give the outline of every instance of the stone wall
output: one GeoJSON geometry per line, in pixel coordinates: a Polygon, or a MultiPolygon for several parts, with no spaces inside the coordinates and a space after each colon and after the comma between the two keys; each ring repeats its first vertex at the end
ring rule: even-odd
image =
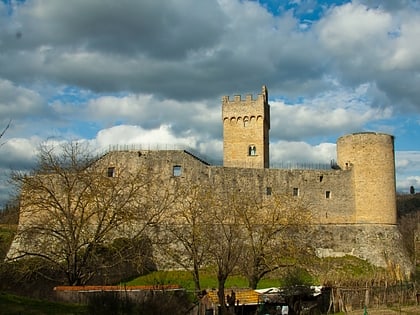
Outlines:
{"type": "MultiPolygon", "coordinates": [[[[97,162],[103,169],[104,174],[108,174],[109,168],[113,168],[114,175],[141,170],[146,173],[157,174],[150,185],[156,185],[164,189],[175,189],[178,182],[194,185],[209,185],[214,188],[214,194],[222,193],[228,189],[255,194],[265,198],[282,194],[299,199],[312,213],[312,225],[316,227],[318,232],[313,237],[313,244],[318,250],[320,256],[331,256],[345,254],[350,254],[365,259],[378,266],[384,266],[390,261],[395,260],[400,261],[401,267],[406,268],[409,264],[402,250],[400,235],[394,224],[381,224],[374,221],[369,223],[359,224],[354,190],[355,180],[355,168],[353,164],[346,169],[314,170],[297,170],[254,168],[243,168],[212,166],[186,151],[169,150],[155,151],[140,150],[142,151],[118,151],[110,152],[101,158],[97,162]]],[[[371,212],[380,213],[393,210],[381,208],[371,208],[371,212]]],[[[20,245],[16,243],[12,248],[16,249],[20,245]]],[[[375,195],[370,199],[379,198],[383,197],[375,195]]]]}
{"type": "Polygon", "coordinates": [[[349,255],[364,259],[376,266],[387,268],[392,272],[396,272],[396,276],[407,277],[412,269],[412,263],[409,259],[406,251],[402,245],[402,237],[396,225],[366,224],[336,224],[332,225],[314,225],[313,244],[319,257],[341,257],[349,255]]]}

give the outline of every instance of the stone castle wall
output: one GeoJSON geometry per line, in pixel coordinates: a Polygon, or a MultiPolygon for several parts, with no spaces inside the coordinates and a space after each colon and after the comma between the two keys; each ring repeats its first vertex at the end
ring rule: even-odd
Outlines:
{"type": "MultiPolygon", "coordinates": [[[[392,256],[405,266],[410,264],[399,240],[399,234],[396,228],[396,203],[395,180],[394,137],[386,134],[367,132],[348,135],[339,138],[337,142],[337,160],[339,168],[327,170],[268,169],[268,157],[269,153],[268,136],[270,122],[267,91],[264,86],[262,92],[255,100],[250,95],[243,99],[238,95],[231,101],[228,96],[223,98],[224,158],[224,166],[213,166],[188,152],[180,150],[138,151],[119,151],[109,152],[97,161],[105,174],[116,176],[123,170],[140,171],[157,175],[150,184],[167,189],[175,188],[178,181],[193,185],[211,185],[215,194],[222,194],[226,189],[247,192],[266,198],[272,195],[284,195],[299,199],[312,214],[312,224],[318,232],[313,238],[313,244],[318,250],[320,255],[343,253],[350,254],[367,259],[377,265],[384,266],[388,258],[392,256]],[[256,150],[253,155],[249,150],[251,146],[255,146],[256,150]]],[[[18,248],[20,244],[14,244],[14,249],[18,248]]]]}
{"type": "MultiPolygon", "coordinates": [[[[253,168],[223,167],[209,165],[185,151],[142,151],[139,158],[139,152],[110,152],[114,160],[122,159],[122,164],[131,167],[143,167],[148,164],[154,171],[160,174],[161,182],[172,186],[178,181],[196,184],[213,186],[215,194],[222,193],[227,189],[231,189],[258,195],[268,199],[272,195],[285,195],[300,199],[305,206],[311,211],[314,234],[312,238],[314,247],[320,257],[352,255],[369,261],[375,265],[388,268],[390,263],[399,266],[402,273],[409,272],[411,264],[401,244],[401,236],[396,226],[387,220],[383,224],[376,219],[377,214],[394,211],[382,207],[378,209],[371,209],[372,222],[361,222],[357,212],[355,187],[358,183],[355,179],[355,166],[352,162],[344,169],[316,170],[300,170],[253,168]],[[174,166],[181,167],[181,172],[179,176],[174,176],[173,171],[174,166]]],[[[378,204],[384,196],[373,195],[370,202],[378,204]]],[[[376,137],[373,133],[369,137],[376,137]]],[[[378,135],[384,139],[388,138],[378,135]]]]}

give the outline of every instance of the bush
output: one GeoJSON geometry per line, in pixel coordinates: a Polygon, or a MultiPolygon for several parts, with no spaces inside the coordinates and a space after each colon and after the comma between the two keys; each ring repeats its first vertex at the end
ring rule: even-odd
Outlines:
{"type": "Polygon", "coordinates": [[[94,315],[126,315],[133,314],[134,303],[126,296],[121,296],[120,292],[102,292],[99,294],[94,294],[89,298],[88,307],[89,314],[94,315]]]}
{"type": "Polygon", "coordinates": [[[94,315],[147,315],[151,314],[158,315],[164,315],[168,314],[177,315],[181,315],[186,314],[192,305],[189,301],[185,291],[173,291],[169,292],[155,291],[145,291],[143,297],[136,299],[129,297],[125,292],[103,292],[94,295],[89,299],[88,306],[89,314],[94,315]]]}
{"type": "Polygon", "coordinates": [[[313,278],[309,273],[308,271],[302,268],[294,268],[287,273],[283,280],[283,284],[285,287],[310,285],[314,283],[314,279],[313,278]]]}

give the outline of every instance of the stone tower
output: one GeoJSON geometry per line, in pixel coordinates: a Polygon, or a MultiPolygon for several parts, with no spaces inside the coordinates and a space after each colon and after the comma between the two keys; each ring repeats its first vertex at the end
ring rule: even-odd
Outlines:
{"type": "Polygon", "coordinates": [[[262,92],[254,100],[252,95],[247,95],[243,101],[240,95],[236,95],[233,100],[229,100],[229,96],[223,96],[222,103],[223,135],[223,149],[224,155],[223,166],[228,167],[257,168],[269,168],[269,143],[270,113],[267,88],[263,85],[262,92]]]}
{"type": "Polygon", "coordinates": [[[338,139],[337,144],[337,155],[338,165],[344,170],[348,170],[352,171],[352,178],[354,191],[355,209],[355,223],[384,224],[396,225],[396,194],[395,171],[394,144],[394,137],[388,134],[369,132],[362,132],[344,136],[338,139]]]}

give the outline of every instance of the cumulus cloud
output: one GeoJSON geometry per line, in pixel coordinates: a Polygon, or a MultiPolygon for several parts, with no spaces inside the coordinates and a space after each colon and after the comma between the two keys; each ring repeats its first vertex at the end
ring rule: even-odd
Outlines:
{"type": "Polygon", "coordinates": [[[287,141],[280,141],[271,145],[270,146],[270,159],[272,164],[279,167],[283,164],[303,163],[312,164],[330,164],[331,160],[336,160],[336,145],[331,143],[324,143],[313,146],[305,142],[287,141]]]}
{"type": "Polygon", "coordinates": [[[21,119],[30,116],[36,116],[40,117],[49,115],[48,111],[46,110],[44,100],[42,96],[34,90],[18,86],[8,80],[0,79],[0,117],[9,117],[9,119],[21,119]]]}
{"type": "Polygon", "coordinates": [[[111,145],[141,145],[152,149],[167,148],[174,149],[181,146],[195,147],[196,143],[196,139],[192,135],[183,138],[175,137],[171,131],[171,127],[167,125],[163,125],[156,129],[145,130],[138,126],[123,125],[101,130],[96,137],[96,142],[99,147],[105,147],[111,145]]]}
{"type": "Polygon", "coordinates": [[[35,160],[37,149],[41,141],[38,137],[28,138],[16,138],[8,139],[1,147],[0,164],[5,168],[13,170],[19,170],[23,169],[28,170],[33,168],[35,160]]]}
{"type": "MultiPolygon", "coordinates": [[[[406,148],[416,138],[415,123],[406,124],[420,111],[420,60],[419,55],[420,5],[414,0],[294,1],[283,2],[235,0],[200,1],[190,0],[146,0],[142,1],[82,0],[59,2],[52,0],[0,1],[0,128],[12,118],[12,126],[3,139],[10,142],[7,153],[22,165],[29,165],[25,155],[28,142],[46,138],[82,139],[100,146],[150,143],[191,145],[202,154],[220,160],[222,155],[221,96],[226,95],[257,93],[263,84],[268,86],[271,106],[271,128],[270,132],[272,161],[329,161],[335,154],[334,144],[338,136],[347,133],[372,130],[396,134],[396,147],[406,148]],[[11,148],[21,138],[22,151],[11,148]]],[[[398,160],[398,179],[404,180],[413,174],[417,164],[405,158],[398,160]]],[[[0,168],[8,165],[5,157],[0,157],[0,168]]]]}
{"type": "Polygon", "coordinates": [[[395,155],[396,162],[397,180],[397,191],[408,193],[410,186],[415,187],[417,191],[420,191],[420,151],[397,151],[395,155]]]}

